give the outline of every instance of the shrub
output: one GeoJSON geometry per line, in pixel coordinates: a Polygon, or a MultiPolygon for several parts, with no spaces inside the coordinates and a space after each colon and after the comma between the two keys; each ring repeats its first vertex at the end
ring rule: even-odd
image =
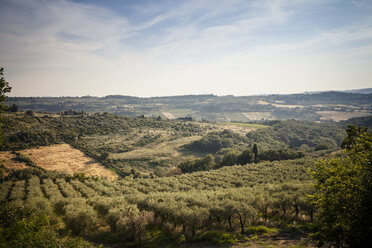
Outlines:
{"type": "Polygon", "coordinates": [[[97,222],[97,218],[96,213],[92,207],[83,203],[82,201],[70,203],[64,206],[64,210],[65,214],[64,219],[67,228],[71,230],[73,235],[85,235],[90,231],[94,229],[97,222]]]}
{"type": "Polygon", "coordinates": [[[292,149],[284,148],[282,149],[276,149],[268,150],[264,151],[259,154],[259,159],[262,160],[274,161],[277,160],[285,160],[292,159],[301,158],[305,156],[303,152],[299,151],[298,152],[292,149]]]}

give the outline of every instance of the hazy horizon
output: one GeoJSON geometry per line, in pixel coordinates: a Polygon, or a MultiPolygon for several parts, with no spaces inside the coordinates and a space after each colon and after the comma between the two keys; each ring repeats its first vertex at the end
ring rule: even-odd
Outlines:
{"type": "Polygon", "coordinates": [[[45,97],[49,98],[60,97],[76,97],[80,98],[85,97],[95,97],[102,98],[110,96],[124,96],[128,97],[147,98],[168,97],[189,96],[193,96],[212,95],[220,97],[228,96],[239,97],[260,96],[281,95],[302,94],[311,94],[327,92],[345,92],[350,93],[350,91],[368,90],[368,93],[360,93],[363,94],[370,94],[369,91],[371,91],[372,93],[372,88],[364,88],[360,89],[355,89],[335,90],[313,91],[309,91],[290,93],[271,93],[267,94],[265,93],[259,94],[237,95],[228,94],[220,95],[215,94],[211,93],[195,94],[173,95],[151,96],[144,96],[126,95],[120,94],[98,95],[71,95],[51,96],[53,95],[45,96],[21,96],[13,95],[8,97],[26,97],[24,98],[30,97],[41,98],[45,97]]]}
{"type": "Polygon", "coordinates": [[[14,0],[2,0],[0,12],[0,66],[5,68],[5,78],[13,88],[9,96],[41,97],[48,96],[93,96],[122,95],[146,97],[209,94],[239,96],[299,93],[317,91],[339,91],[372,87],[372,1],[320,0],[311,1],[303,0],[258,1],[222,0],[213,2],[200,0],[119,1],[89,0],[32,0],[28,1],[14,0]]]}

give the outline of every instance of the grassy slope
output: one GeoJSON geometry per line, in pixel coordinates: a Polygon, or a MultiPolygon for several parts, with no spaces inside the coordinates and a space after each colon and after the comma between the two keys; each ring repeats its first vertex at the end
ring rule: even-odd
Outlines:
{"type": "Polygon", "coordinates": [[[178,164],[188,158],[199,158],[207,154],[184,150],[183,146],[201,138],[205,134],[212,131],[222,131],[228,128],[244,136],[249,131],[264,127],[260,125],[242,124],[238,125],[229,123],[221,124],[164,120],[158,120],[150,118],[135,118],[121,117],[108,114],[104,115],[62,116],[46,114],[27,115],[19,114],[6,114],[4,118],[5,146],[4,150],[18,150],[54,144],[67,143],[81,150],[90,156],[99,160],[102,153],[108,152],[109,158],[100,161],[107,166],[114,169],[121,175],[128,175],[134,167],[144,175],[149,175],[158,167],[169,168],[178,164]]]}

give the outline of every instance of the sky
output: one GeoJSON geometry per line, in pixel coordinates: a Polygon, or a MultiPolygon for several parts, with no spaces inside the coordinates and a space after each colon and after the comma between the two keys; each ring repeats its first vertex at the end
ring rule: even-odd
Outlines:
{"type": "Polygon", "coordinates": [[[340,90],[366,88],[372,88],[372,0],[366,0],[201,0],[16,0],[0,0],[0,67],[4,67],[4,76],[12,88],[11,96],[84,96],[127,95],[144,97],[196,94],[237,95],[300,93],[306,91],[340,90]]]}

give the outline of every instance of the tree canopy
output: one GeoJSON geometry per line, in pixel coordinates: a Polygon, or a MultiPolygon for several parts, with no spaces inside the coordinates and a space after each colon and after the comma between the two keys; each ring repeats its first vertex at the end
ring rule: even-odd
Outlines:
{"type": "Polygon", "coordinates": [[[11,91],[11,87],[10,87],[8,82],[6,82],[3,76],[4,74],[4,68],[0,68],[0,100],[0,106],[2,110],[3,106],[1,103],[7,99],[7,96],[5,94],[10,92],[11,91]]]}
{"type": "Polygon", "coordinates": [[[347,135],[342,144],[345,149],[341,158],[336,158],[329,161],[322,161],[316,164],[316,168],[313,172],[313,176],[316,182],[315,185],[316,193],[314,196],[315,203],[320,209],[320,228],[318,233],[318,237],[323,242],[328,242],[337,247],[368,247],[372,241],[372,137],[372,133],[365,128],[358,128],[353,125],[349,125],[347,131],[347,135]]]}

